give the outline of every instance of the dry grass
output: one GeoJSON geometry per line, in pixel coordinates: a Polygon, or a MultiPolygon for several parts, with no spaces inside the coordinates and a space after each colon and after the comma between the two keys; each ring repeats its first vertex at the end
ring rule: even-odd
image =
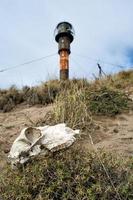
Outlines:
{"type": "Polygon", "coordinates": [[[85,131],[91,130],[91,126],[92,127],[94,128],[95,124],[93,122],[93,115],[115,116],[116,115],[121,113],[122,112],[130,110],[133,106],[131,100],[129,100],[128,96],[118,90],[115,89],[110,87],[101,86],[101,87],[94,85],[84,85],[80,86],[75,83],[71,83],[71,86],[63,91],[58,95],[57,96],[54,102],[54,106],[53,109],[40,124],[36,125],[50,124],[52,125],[58,123],[65,123],[70,127],[74,129],[75,128],[85,131]]]}
{"type": "Polygon", "coordinates": [[[117,74],[111,75],[108,76],[103,79],[102,79],[98,81],[96,81],[98,85],[101,85],[117,89],[122,90],[133,85],[133,70],[128,70],[130,71],[122,71],[117,74]]]}
{"type": "Polygon", "coordinates": [[[60,83],[57,81],[51,81],[49,82],[36,87],[31,87],[31,88],[27,86],[24,87],[20,90],[13,86],[7,90],[0,90],[0,111],[3,112],[8,112],[12,110],[17,105],[23,103],[30,105],[39,105],[37,104],[46,105],[52,103],[53,103],[54,99],[55,99],[56,95],[59,91],[60,87],[59,86],[60,83]]]}
{"type": "Polygon", "coordinates": [[[16,105],[21,103],[23,100],[23,96],[21,92],[14,86],[13,86],[8,90],[0,90],[0,111],[5,112],[7,112],[13,109],[16,105]]]}
{"type": "MultiPolygon", "coordinates": [[[[4,173],[0,175],[0,194],[4,200],[45,200],[78,200],[82,199],[87,200],[117,200],[118,197],[107,176],[95,152],[85,152],[81,146],[82,146],[79,139],[72,147],[66,150],[49,155],[49,157],[35,159],[30,162],[17,171],[12,171],[10,166],[5,169],[4,173]]],[[[132,83],[132,73],[122,72],[115,77],[108,77],[102,80],[98,80],[91,84],[84,80],[75,80],[63,82],[55,81],[51,81],[41,85],[42,86],[30,88],[26,87],[21,90],[13,88],[8,91],[0,91],[2,99],[0,104],[3,111],[2,105],[7,105],[7,102],[12,102],[12,108],[17,104],[24,102],[30,104],[29,105],[54,103],[54,110],[48,114],[48,116],[36,125],[42,125],[46,123],[53,124],[64,122],[69,126],[73,128],[78,128],[88,133],[88,128],[91,132],[91,125],[94,130],[93,115],[101,115],[112,116],[129,109],[129,99],[122,90],[132,83]],[[129,76],[131,76],[131,80],[129,80],[129,76]]],[[[110,176],[117,191],[123,200],[133,200],[133,194],[132,189],[133,187],[133,158],[125,159],[119,158],[113,155],[103,152],[99,152],[100,157],[110,176]]],[[[88,140],[87,136],[84,140],[88,140]]],[[[3,110],[7,111],[8,109],[3,110]]]]}
{"type": "Polygon", "coordinates": [[[70,127],[74,129],[78,129],[79,128],[83,130],[87,129],[92,123],[92,119],[91,114],[88,109],[86,100],[85,89],[78,89],[77,85],[73,85],[73,88],[65,91],[58,95],[55,101],[54,107],[52,112],[51,115],[51,122],[52,120],[54,124],[57,123],[65,123],[70,127]]]}
{"type": "Polygon", "coordinates": [[[85,80],[79,80],[73,79],[75,80],[67,81],[63,81],[63,82],[56,80],[49,81],[45,83],[43,83],[39,86],[33,87],[24,86],[21,90],[16,88],[16,86],[13,86],[6,90],[0,90],[0,112],[8,112],[17,106],[16,105],[23,103],[31,106],[36,105],[45,105],[53,103],[57,95],[63,91],[67,89],[72,88],[73,84],[75,84],[79,87],[83,87],[85,85],[89,85],[89,83],[85,80]]]}
{"type": "Polygon", "coordinates": [[[91,90],[89,91],[97,92],[95,91],[104,87],[109,88],[113,90],[117,89],[121,90],[133,85],[133,71],[129,71],[125,72],[124,71],[112,76],[107,76],[106,78],[99,80],[93,81],[95,82],[89,83],[86,79],[80,80],[82,79],[74,79],[69,81],[65,81],[61,82],[57,80],[49,81],[45,83],[43,83],[39,86],[33,87],[24,86],[21,90],[16,88],[17,87],[13,86],[7,90],[0,90],[0,112],[8,112],[12,110],[17,105],[23,103],[30,105],[39,105],[37,104],[45,105],[53,103],[57,95],[58,95],[69,89],[71,90],[75,85],[79,89],[89,88],[91,90]]]}

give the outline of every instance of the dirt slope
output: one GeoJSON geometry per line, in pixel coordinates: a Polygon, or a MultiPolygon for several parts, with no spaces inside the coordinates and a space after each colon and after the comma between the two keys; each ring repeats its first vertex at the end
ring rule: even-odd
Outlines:
{"type": "Polygon", "coordinates": [[[14,111],[7,113],[0,113],[0,159],[0,168],[4,167],[7,157],[7,155],[13,142],[19,134],[22,129],[26,127],[33,126],[40,120],[41,120],[45,117],[46,113],[50,111],[52,106],[42,107],[35,107],[25,108],[25,106],[19,106],[19,107],[14,110],[14,111]]]}
{"type": "MultiPolygon", "coordinates": [[[[99,148],[104,148],[107,150],[114,152],[119,153],[125,156],[128,156],[133,155],[133,112],[129,112],[131,113],[123,114],[119,115],[114,118],[108,117],[97,117],[95,118],[95,122],[98,126],[99,127],[95,132],[92,137],[96,147],[99,148]]],[[[30,126],[34,126],[35,123],[43,119],[47,112],[51,110],[52,106],[42,107],[34,107],[26,108],[22,106],[17,107],[14,111],[7,113],[0,113],[0,158],[1,156],[0,163],[0,168],[1,170],[4,166],[7,158],[7,155],[14,140],[19,134],[21,130],[25,127],[30,126]]],[[[87,148],[91,147],[89,138],[88,140],[85,140],[83,145],[87,148]]]]}
{"type": "Polygon", "coordinates": [[[112,118],[102,117],[98,122],[100,126],[99,134],[101,138],[100,139],[100,140],[96,142],[96,147],[99,148],[103,148],[107,150],[111,151],[127,156],[133,155],[133,112],[131,112],[127,114],[122,114],[117,116],[114,118],[112,118]]]}

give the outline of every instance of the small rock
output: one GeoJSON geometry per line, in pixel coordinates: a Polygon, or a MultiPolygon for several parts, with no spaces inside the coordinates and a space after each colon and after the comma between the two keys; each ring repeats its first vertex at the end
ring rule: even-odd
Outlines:
{"type": "Polygon", "coordinates": [[[100,126],[98,125],[96,125],[96,130],[100,130],[100,126]]]}
{"type": "Polygon", "coordinates": [[[113,132],[116,133],[118,133],[120,131],[116,128],[114,128],[113,132]]]}
{"type": "Polygon", "coordinates": [[[4,150],[5,155],[6,154],[9,153],[10,150],[7,148],[5,149],[4,150]]]}

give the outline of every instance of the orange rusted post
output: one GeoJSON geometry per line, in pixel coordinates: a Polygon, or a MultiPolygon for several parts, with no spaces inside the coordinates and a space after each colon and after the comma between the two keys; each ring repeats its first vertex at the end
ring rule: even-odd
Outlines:
{"type": "Polygon", "coordinates": [[[70,48],[70,43],[73,41],[74,37],[74,32],[73,28],[71,24],[67,22],[62,22],[58,24],[55,31],[56,31],[55,34],[55,39],[57,43],[58,41],[58,52],[60,56],[60,80],[65,80],[69,79],[69,54],[71,53],[70,48]]]}
{"type": "Polygon", "coordinates": [[[69,78],[69,55],[67,51],[63,50],[60,52],[60,78],[61,80],[65,80],[69,78]]]}

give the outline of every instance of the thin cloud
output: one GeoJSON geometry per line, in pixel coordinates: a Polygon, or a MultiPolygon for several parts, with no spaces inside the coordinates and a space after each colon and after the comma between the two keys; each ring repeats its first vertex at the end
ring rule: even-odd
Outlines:
{"type": "MultiPolygon", "coordinates": [[[[71,77],[75,76],[80,77],[86,76],[86,78],[90,78],[93,73],[97,73],[97,69],[96,62],[79,57],[75,57],[73,53],[76,53],[98,59],[105,60],[112,63],[119,63],[120,65],[131,66],[133,63],[133,36],[133,28],[132,24],[133,14],[133,0],[128,0],[124,1],[118,0],[112,0],[108,1],[104,0],[82,0],[64,1],[60,0],[56,1],[50,0],[39,0],[37,1],[33,0],[25,1],[27,0],[19,1],[15,0],[12,2],[6,0],[0,3],[0,22],[1,26],[0,39],[0,70],[5,66],[14,65],[24,62],[28,60],[43,56],[57,52],[57,44],[54,39],[54,27],[61,21],[69,21],[73,24],[76,33],[75,38],[72,44],[72,51],[71,58],[73,58],[70,63],[70,73],[71,77]]],[[[30,85],[38,83],[38,81],[45,81],[50,74],[58,75],[58,59],[56,57],[48,60],[19,69],[4,73],[0,73],[0,88],[8,87],[12,84],[16,84],[19,86],[27,84],[30,85]]],[[[114,72],[120,70],[120,69],[107,65],[103,64],[104,70],[108,73],[114,72]]]]}

